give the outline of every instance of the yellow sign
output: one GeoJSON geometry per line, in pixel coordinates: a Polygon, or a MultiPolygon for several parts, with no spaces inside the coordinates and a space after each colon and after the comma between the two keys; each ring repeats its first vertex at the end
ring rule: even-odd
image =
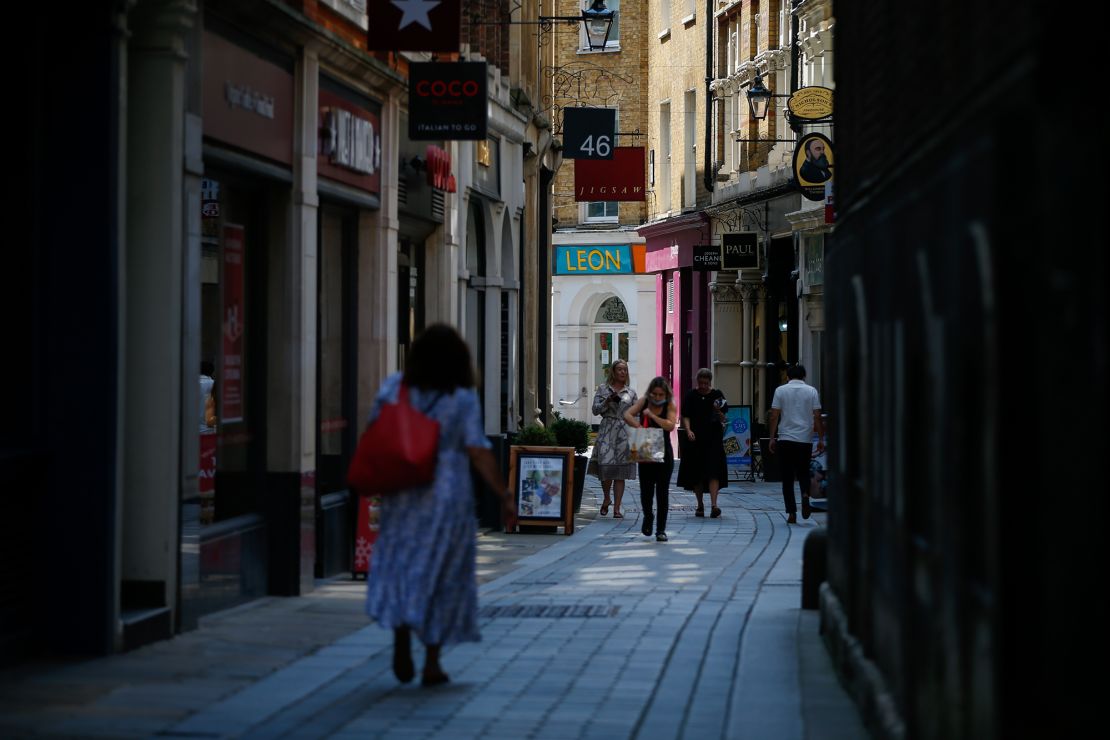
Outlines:
{"type": "Polygon", "coordinates": [[[810,120],[825,118],[831,116],[833,112],[833,91],[825,87],[812,86],[801,88],[792,95],[788,102],[788,108],[794,116],[801,119],[810,120]]]}

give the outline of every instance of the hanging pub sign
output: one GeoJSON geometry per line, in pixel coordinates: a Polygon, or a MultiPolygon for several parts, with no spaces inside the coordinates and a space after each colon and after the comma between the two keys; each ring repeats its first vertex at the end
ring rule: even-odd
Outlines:
{"type": "Polygon", "coordinates": [[[409,140],[471,140],[484,141],[487,136],[487,64],[483,62],[427,62],[409,64],[409,140]]]}
{"type": "Polygon", "coordinates": [[[368,25],[367,46],[370,51],[402,51],[455,52],[459,51],[460,25],[460,0],[375,0],[372,16],[368,25]]]}
{"type": "Polygon", "coordinates": [[[717,271],[721,269],[721,248],[715,245],[693,245],[692,267],[694,271],[717,271]]]}
{"type": "Polygon", "coordinates": [[[613,159],[609,161],[602,160],[576,159],[574,168],[575,178],[575,201],[584,202],[607,201],[645,201],[645,147],[615,147],[613,159]]]}
{"type": "Polygon", "coordinates": [[[794,118],[806,121],[812,121],[824,119],[833,115],[833,91],[829,88],[818,86],[810,86],[798,89],[790,97],[786,105],[794,118]]]}
{"type": "Polygon", "coordinates": [[[799,139],[794,155],[793,168],[798,188],[806,199],[817,201],[824,201],[826,196],[826,183],[831,182],[833,178],[834,159],[831,139],[819,133],[807,133],[799,139]]]}
{"type": "Polygon", "coordinates": [[[614,145],[616,133],[616,109],[575,107],[563,109],[563,157],[570,159],[592,159],[611,160],[614,155],[614,145]]]}
{"type": "Polygon", "coordinates": [[[721,263],[720,269],[731,270],[754,268],[759,268],[758,232],[735,232],[722,234],[721,263]]]}

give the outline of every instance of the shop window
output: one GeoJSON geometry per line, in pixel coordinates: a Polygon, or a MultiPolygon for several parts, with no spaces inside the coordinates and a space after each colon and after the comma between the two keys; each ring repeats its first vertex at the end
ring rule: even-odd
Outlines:
{"type": "Polygon", "coordinates": [[[265,362],[259,359],[265,357],[265,258],[263,225],[267,222],[264,189],[244,182],[212,178],[202,181],[201,326],[199,430],[200,436],[199,486],[199,519],[201,526],[258,510],[265,470],[265,362]]]}
{"type": "Polygon", "coordinates": [[[619,203],[615,201],[600,201],[587,203],[585,208],[586,212],[584,221],[588,222],[609,222],[616,223],[619,219],[619,203]]]}
{"type": "Polygon", "coordinates": [[[353,439],[353,431],[358,425],[352,417],[354,413],[352,318],[350,309],[352,294],[349,284],[352,268],[355,216],[339,209],[322,208],[319,215],[317,349],[317,410],[318,419],[317,468],[317,485],[320,494],[346,490],[345,474],[353,439]]]}
{"type": "Polygon", "coordinates": [[[399,241],[398,254],[398,334],[399,350],[398,357],[402,370],[409,349],[413,341],[425,327],[424,270],[424,252],[421,244],[402,236],[399,241]]]}

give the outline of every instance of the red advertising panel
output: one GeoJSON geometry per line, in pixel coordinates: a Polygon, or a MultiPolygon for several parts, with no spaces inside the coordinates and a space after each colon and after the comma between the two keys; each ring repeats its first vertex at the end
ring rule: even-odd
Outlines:
{"type": "Polygon", "coordinates": [[[575,201],[585,202],[604,201],[646,201],[646,186],[645,147],[616,147],[612,160],[574,159],[575,185],[575,201]]]}
{"type": "Polygon", "coordinates": [[[377,538],[379,529],[380,498],[376,497],[357,495],[358,507],[357,523],[356,528],[353,573],[368,574],[372,550],[377,538]]]}
{"type": "Polygon", "coordinates": [[[245,230],[241,225],[226,224],[223,228],[222,331],[222,352],[219,390],[221,394],[221,423],[241,422],[243,418],[243,352],[245,325],[244,280],[244,248],[245,230]]]}
{"type": "Polygon", "coordinates": [[[214,507],[215,479],[217,467],[217,432],[200,432],[200,458],[198,474],[198,492],[200,496],[201,506],[200,520],[202,524],[210,524],[214,519],[214,507]]]}
{"type": "Polygon", "coordinates": [[[215,488],[217,437],[217,432],[201,432],[200,437],[200,462],[198,478],[198,488],[200,494],[212,493],[215,488]]]}

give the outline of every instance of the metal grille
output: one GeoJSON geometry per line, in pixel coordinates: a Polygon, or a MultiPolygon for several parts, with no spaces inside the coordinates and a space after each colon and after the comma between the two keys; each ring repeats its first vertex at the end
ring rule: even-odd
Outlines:
{"type": "Polygon", "coordinates": [[[576,618],[605,618],[617,616],[620,606],[600,605],[507,605],[505,606],[488,606],[481,609],[479,615],[481,619],[514,618],[546,618],[550,619],[567,617],[576,618]]]}

